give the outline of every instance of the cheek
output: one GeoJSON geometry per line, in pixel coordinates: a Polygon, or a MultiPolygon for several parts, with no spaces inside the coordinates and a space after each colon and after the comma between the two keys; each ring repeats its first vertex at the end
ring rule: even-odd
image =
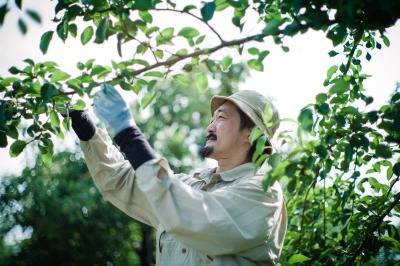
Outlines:
{"type": "Polygon", "coordinates": [[[218,133],[221,134],[221,133],[224,135],[233,135],[238,129],[237,130],[238,125],[235,124],[234,121],[225,121],[216,125],[217,130],[216,130],[218,135],[218,133]]]}
{"type": "Polygon", "coordinates": [[[231,125],[232,123],[225,121],[226,122],[221,122],[217,123],[216,128],[217,128],[217,132],[224,132],[229,130],[229,128],[233,125],[231,125]]]}

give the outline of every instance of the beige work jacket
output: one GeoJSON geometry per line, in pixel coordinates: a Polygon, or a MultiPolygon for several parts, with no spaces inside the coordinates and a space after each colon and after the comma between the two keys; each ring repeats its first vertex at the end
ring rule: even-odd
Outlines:
{"type": "Polygon", "coordinates": [[[112,143],[108,135],[100,129],[89,141],[80,141],[89,170],[97,187],[105,198],[118,208],[137,220],[157,228],[157,265],[170,265],[174,266],[185,265],[221,265],[225,266],[268,265],[274,265],[280,254],[286,231],[286,211],[281,188],[277,182],[264,193],[261,185],[262,175],[253,175],[254,165],[249,163],[219,174],[215,174],[215,169],[209,169],[190,175],[172,173],[165,159],[155,159],[145,163],[135,171],[129,163],[112,143]],[[163,180],[157,178],[157,174],[161,167],[167,171],[163,180]]]}

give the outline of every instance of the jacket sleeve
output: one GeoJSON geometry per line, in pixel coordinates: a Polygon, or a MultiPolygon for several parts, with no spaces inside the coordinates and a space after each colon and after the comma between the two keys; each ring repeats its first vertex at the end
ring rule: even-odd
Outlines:
{"type": "Polygon", "coordinates": [[[104,131],[97,129],[95,134],[87,141],[81,141],[81,145],[89,171],[96,185],[101,193],[108,201],[127,214],[137,220],[157,228],[158,221],[151,211],[149,203],[146,197],[136,184],[137,180],[135,171],[130,164],[113,144],[108,135],[104,131]]]}
{"type": "Polygon", "coordinates": [[[272,249],[279,253],[282,243],[279,242],[286,231],[286,215],[282,192],[278,184],[273,186],[265,193],[260,184],[260,179],[255,178],[231,186],[227,186],[211,192],[195,190],[171,174],[165,159],[157,159],[148,162],[137,169],[138,186],[148,197],[148,201],[152,211],[156,215],[157,219],[167,232],[174,236],[177,241],[204,254],[212,255],[236,254],[243,253],[255,247],[268,245],[272,249]],[[166,172],[165,177],[161,179],[155,177],[162,166],[166,172]]]}

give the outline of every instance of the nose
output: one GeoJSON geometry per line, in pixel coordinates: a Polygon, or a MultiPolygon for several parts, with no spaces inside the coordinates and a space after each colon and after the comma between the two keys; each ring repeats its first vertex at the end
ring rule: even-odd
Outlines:
{"type": "Polygon", "coordinates": [[[207,126],[206,130],[208,134],[215,133],[215,125],[214,121],[212,122],[207,126]]]}

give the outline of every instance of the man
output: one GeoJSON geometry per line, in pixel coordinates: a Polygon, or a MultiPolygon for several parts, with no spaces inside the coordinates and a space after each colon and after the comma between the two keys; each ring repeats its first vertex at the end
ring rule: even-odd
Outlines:
{"type": "Polygon", "coordinates": [[[94,112],[106,126],[108,132],[114,139],[129,161],[125,160],[123,156],[105,132],[95,128],[85,112],[75,112],[71,114],[73,128],[81,140],[81,144],[90,173],[103,196],[118,208],[137,220],[157,228],[157,265],[274,265],[280,254],[286,231],[286,212],[281,187],[276,183],[265,192],[261,185],[262,175],[255,175],[254,165],[251,160],[252,145],[248,139],[253,126],[258,125],[270,141],[276,129],[266,126],[262,119],[262,114],[267,104],[271,105],[273,112],[272,121],[278,120],[278,113],[265,97],[254,91],[241,91],[228,97],[214,96],[211,102],[212,119],[207,129],[207,143],[199,152],[201,156],[215,159],[218,164],[216,168],[203,170],[192,175],[172,173],[166,159],[157,157],[135,123],[127,105],[118,92],[111,86],[105,85],[94,100],[94,112]]]}

